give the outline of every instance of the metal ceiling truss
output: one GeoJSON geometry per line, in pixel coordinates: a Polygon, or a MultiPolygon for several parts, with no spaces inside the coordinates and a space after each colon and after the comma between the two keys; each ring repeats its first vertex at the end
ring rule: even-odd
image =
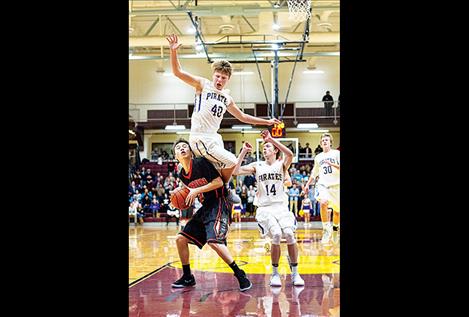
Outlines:
{"type": "MultiPolygon", "coordinates": [[[[266,103],[271,105],[269,113],[270,117],[276,117],[282,119],[287,100],[289,93],[297,62],[305,62],[303,55],[305,44],[309,42],[309,30],[310,16],[305,22],[304,30],[301,41],[293,41],[285,39],[266,40],[269,35],[261,35],[262,39],[256,41],[242,40],[250,35],[227,35],[215,42],[206,42],[203,38],[197,16],[195,19],[191,11],[186,11],[189,17],[195,30],[196,42],[203,46],[202,47],[210,64],[213,60],[208,52],[208,46],[212,46],[223,45],[227,46],[242,45],[250,46],[257,68],[266,101],[266,103]],[[280,62],[295,62],[290,76],[288,89],[286,95],[285,103],[279,107],[278,100],[278,67],[280,62]],[[260,62],[271,63],[273,81],[272,102],[269,103],[259,66],[260,62]],[[273,56],[265,56],[265,60],[259,61],[256,53],[264,51],[273,52],[273,56]],[[296,51],[295,59],[286,58],[278,53],[284,51],[296,51]],[[230,37],[240,38],[236,41],[230,41],[230,37]],[[297,45],[296,47],[289,45],[297,45]]],[[[252,63],[252,59],[234,59],[230,58],[228,62],[245,63],[252,63]]]]}
{"type": "MultiPolygon", "coordinates": [[[[219,16],[226,15],[249,16],[258,16],[260,12],[288,12],[287,0],[280,1],[278,6],[272,1],[266,0],[266,2],[270,2],[270,6],[261,6],[258,4],[242,4],[234,6],[232,5],[199,5],[189,6],[194,0],[187,0],[183,5],[176,5],[172,0],[166,0],[172,5],[167,7],[149,8],[143,9],[133,8],[129,11],[129,15],[138,16],[167,15],[186,15],[188,10],[189,10],[198,16],[219,16]]],[[[316,11],[319,10],[340,10],[340,4],[330,4],[324,5],[320,4],[316,5],[313,1],[311,8],[316,11]]]]}

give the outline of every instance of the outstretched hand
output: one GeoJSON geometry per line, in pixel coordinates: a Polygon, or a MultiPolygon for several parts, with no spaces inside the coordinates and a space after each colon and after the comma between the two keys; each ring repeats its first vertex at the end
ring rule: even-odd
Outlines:
{"type": "Polygon", "coordinates": [[[247,150],[247,152],[253,151],[252,150],[252,145],[250,143],[246,142],[244,142],[243,147],[243,149],[247,150]]]}
{"type": "Polygon", "coordinates": [[[172,50],[176,50],[183,44],[179,43],[178,44],[178,39],[177,35],[173,34],[165,38],[168,40],[169,44],[169,48],[172,50]]]}
{"type": "Polygon", "coordinates": [[[273,118],[268,120],[269,124],[268,125],[280,124],[282,121],[280,121],[280,120],[276,118],[273,118]]]}

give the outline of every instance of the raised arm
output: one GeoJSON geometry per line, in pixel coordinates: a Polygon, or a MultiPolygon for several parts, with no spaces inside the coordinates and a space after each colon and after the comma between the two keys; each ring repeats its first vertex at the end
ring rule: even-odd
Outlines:
{"type": "Polygon", "coordinates": [[[276,147],[283,153],[284,153],[284,161],[283,166],[284,164],[284,169],[288,169],[293,159],[293,153],[289,148],[282,144],[274,138],[273,138],[268,130],[265,130],[261,132],[261,136],[262,136],[264,141],[267,142],[271,143],[276,147]]]}
{"type": "Polygon", "coordinates": [[[228,105],[227,110],[227,111],[235,117],[242,122],[257,125],[265,125],[270,126],[274,124],[279,124],[282,122],[281,121],[275,118],[270,119],[268,120],[260,118],[255,117],[245,113],[240,110],[233,100],[232,100],[230,104],[228,105]]]}
{"type": "Polygon", "coordinates": [[[245,156],[248,152],[252,150],[252,145],[247,142],[244,142],[243,148],[238,157],[238,161],[233,171],[233,175],[247,175],[254,174],[256,171],[255,166],[252,164],[241,166],[245,156]]]}
{"type": "Polygon", "coordinates": [[[182,70],[177,56],[177,50],[182,44],[178,42],[177,36],[173,34],[165,38],[169,41],[170,57],[170,61],[173,73],[177,77],[186,83],[194,87],[197,93],[201,93],[203,86],[203,78],[191,74],[182,70]]]}
{"type": "Polygon", "coordinates": [[[284,186],[291,187],[292,185],[291,177],[288,171],[288,169],[285,169],[284,174],[284,186]]]}

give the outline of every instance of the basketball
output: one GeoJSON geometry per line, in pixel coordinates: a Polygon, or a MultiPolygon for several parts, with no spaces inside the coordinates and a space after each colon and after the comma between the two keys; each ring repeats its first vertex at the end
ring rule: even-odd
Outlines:
{"type": "Polygon", "coordinates": [[[174,190],[173,191],[170,197],[171,204],[176,208],[180,210],[184,210],[190,208],[188,207],[190,206],[186,205],[185,200],[190,191],[189,190],[188,188],[184,187],[179,187],[174,190]]]}

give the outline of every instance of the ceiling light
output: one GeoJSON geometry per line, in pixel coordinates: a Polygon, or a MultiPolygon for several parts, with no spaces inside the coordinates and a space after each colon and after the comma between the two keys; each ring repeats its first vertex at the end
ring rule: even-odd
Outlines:
{"type": "Polygon", "coordinates": [[[321,133],[326,133],[330,131],[326,129],[318,129],[316,130],[309,130],[309,132],[314,133],[314,132],[321,133]]]}
{"type": "Polygon", "coordinates": [[[259,130],[248,130],[246,131],[241,131],[242,133],[249,134],[259,134],[262,132],[259,130]]]}
{"type": "Polygon", "coordinates": [[[142,56],[144,55],[139,56],[135,56],[131,54],[133,53],[129,53],[129,60],[142,60],[149,59],[153,58],[149,56],[142,56]]]}
{"type": "Polygon", "coordinates": [[[280,29],[280,25],[276,23],[273,23],[272,27],[274,31],[275,30],[279,30],[280,29]]]}
{"type": "Polygon", "coordinates": [[[237,130],[252,129],[252,126],[250,125],[234,125],[233,124],[232,129],[237,130]]]}
{"type": "Polygon", "coordinates": [[[185,130],[185,125],[178,125],[174,124],[172,125],[167,125],[165,126],[165,130],[185,130]]]}
{"type": "Polygon", "coordinates": [[[321,70],[305,70],[304,69],[303,74],[322,74],[325,72],[321,70]]]}
{"type": "Polygon", "coordinates": [[[297,128],[302,129],[309,129],[318,128],[318,124],[314,123],[299,123],[297,126],[297,128]]]}
{"type": "Polygon", "coordinates": [[[181,135],[186,134],[190,134],[190,131],[177,131],[176,134],[181,135]]]}

